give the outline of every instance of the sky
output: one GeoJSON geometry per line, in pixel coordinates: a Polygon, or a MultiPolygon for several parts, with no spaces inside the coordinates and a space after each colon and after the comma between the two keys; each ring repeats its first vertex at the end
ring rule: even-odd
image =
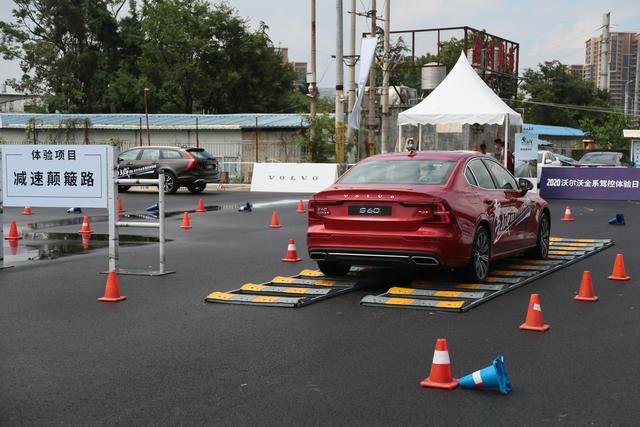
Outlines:
{"type": "MultiPolygon", "coordinates": [[[[611,31],[625,31],[640,32],[640,8],[638,0],[539,0],[533,1],[507,0],[377,0],[378,15],[382,15],[384,1],[390,1],[391,16],[390,25],[392,31],[441,27],[466,26],[483,29],[492,34],[520,43],[520,68],[535,68],[540,62],[556,59],[568,64],[583,64],[585,42],[589,37],[598,36],[601,31],[603,13],[611,12],[611,31]]],[[[269,28],[269,35],[276,46],[289,48],[289,61],[310,62],[310,28],[311,0],[228,0],[229,4],[254,28],[263,20],[269,28]]],[[[336,37],[336,0],[317,0],[317,76],[320,87],[335,87],[336,64],[331,55],[335,55],[336,37]]],[[[0,59],[0,84],[6,79],[19,77],[21,72],[17,63],[0,59]]],[[[416,54],[435,53],[435,37],[421,36],[416,39],[416,54]]],[[[344,54],[348,54],[349,28],[351,0],[343,0],[344,54]]],[[[11,20],[12,0],[0,0],[0,20],[11,20]]],[[[357,39],[371,24],[366,17],[357,16],[357,39]]],[[[371,9],[371,0],[356,0],[357,13],[361,13],[371,9]]],[[[443,33],[443,39],[452,36],[462,37],[462,33],[443,33]]],[[[359,41],[355,51],[359,53],[359,41]]]]}

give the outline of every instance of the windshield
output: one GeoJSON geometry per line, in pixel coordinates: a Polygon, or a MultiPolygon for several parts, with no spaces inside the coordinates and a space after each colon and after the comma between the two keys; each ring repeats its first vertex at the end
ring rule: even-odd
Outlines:
{"type": "Polygon", "coordinates": [[[337,182],[344,184],[408,184],[441,185],[447,180],[453,168],[455,161],[440,160],[371,160],[359,164],[355,166],[337,182]]]}
{"type": "Polygon", "coordinates": [[[583,156],[580,160],[581,163],[599,163],[616,164],[618,159],[619,153],[605,153],[602,152],[598,153],[588,153],[583,156]]]}
{"type": "Polygon", "coordinates": [[[197,159],[202,160],[214,160],[214,157],[204,149],[200,149],[196,148],[197,149],[188,149],[187,151],[191,154],[197,159]]]}

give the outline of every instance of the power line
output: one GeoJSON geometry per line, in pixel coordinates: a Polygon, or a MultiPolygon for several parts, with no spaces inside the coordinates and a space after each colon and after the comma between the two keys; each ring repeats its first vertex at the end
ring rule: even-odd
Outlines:
{"type": "Polygon", "coordinates": [[[592,33],[596,32],[602,28],[602,25],[600,27],[590,31],[585,34],[574,37],[565,41],[565,42],[555,46],[554,48],[545,50],[545,51],[528,55],[521,58],[523,60],[538,57],[542,55],[547,55],[548,53],[556,51],[563,48],[576,40],[587,36],[592,34],[592,33]]]}
{"type": "Polygon", "coordinates": [[[611,114],[621,114],[621,112],[617,110],[610,108],[589,106],[585,106],[568,104],[564,104],[548,102],[536,101],[532,100],[522,99],[523,100],[518,100],[519,102],[551,107],[554,108],[558,108],[571,109],[585,111],[600,113],[611,114]]]}

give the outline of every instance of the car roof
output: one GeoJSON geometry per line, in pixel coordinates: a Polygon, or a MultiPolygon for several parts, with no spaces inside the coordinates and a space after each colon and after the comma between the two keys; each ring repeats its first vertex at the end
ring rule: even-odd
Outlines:
{"type": "MultiPolygon", "coordinates": [[[[412,159],[448,160],[456,161],[463,160],[475,157],[489,157],[481,155],[480,153],[473,151],[415,151],[412,159]]],[[[409,158],[409,152],[396,152],[392,153],[382,154],[369,157],[365,160],[383,160],[404,159],[409,158]]]]}
{"type": "Polygon", "coordinates": [[[138,146],[129,148],[128,150],[137,149],[167,149],[182,150],[199,149],[203,149],[189,146],[161,146],[153,145],[151,146],[138,146]]]}

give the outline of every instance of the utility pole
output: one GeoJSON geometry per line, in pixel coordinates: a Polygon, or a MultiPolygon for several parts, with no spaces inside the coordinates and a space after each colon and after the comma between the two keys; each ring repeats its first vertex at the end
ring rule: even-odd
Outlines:
{"type": "MultiPolygon", "coordinates": [[[[356,96],[355,85],[355,74],[356,56],[355,52],[356,38],[356,0],[351,0],[350,28],[349,47],[348,78],[348,113],[351,115],[355,101],[356,96]]],[[[349,127],[347,132],[347,138],[350,143],[355,142],[354,138],[356,134],[355,130],[349,127]]]]}
{"type": "Polygon", "coordinates": [[[310,106],[310,115],[313,120],[315,118],[317,110],[317,98],[316,75],[316,0],[311,0],[311,69],[308,88],[309,90],[309,95],[311,99],[310,106]]]}
{"type": "MultiPolygon", "coordinates": [[[[367,143],[368,151],[368,155],[371,156],[375,155],[376,147],[375,130],[376,88],[376,69],[375,56],[370,70],[369,81],[369,100],[368,123],[368,138],[367,143]]],[[[375,38],[377,33],[376,16],[376,0],[371,0],[371,35],[375,38]]]]}
{"type": "Polygon", "coordinates": [[[381,136],[381,149],[382,153],[393,151],[392,146],[389,142],[390,137],[389,126],[390,117],[389,100],[390,60],[390,4],[391,0],[385,0],[383,12],[384,28],[384,45],[383,72],[382,100],[381,101],[382,113],[381,136]]]}
{"type": "Polygon", "coordinates": [[[147,138],[148,142],[148,146],[150,146],[151,145],[150,140],[150,134],[149,123],[148,114],[147,99],[147,95],[149,90],[148,88],[144,88],[144,105],[146,124],[147,138]]]}
{"type": "Polygon", "coordinates": [[[343,73],[343,0],[336,0],[336,63],[336,82],[335,115],[335,128],[336,136],[335,149],[336,163],[345,163],[344,137],[344,99],[343,84],[344,82],[343,73]]]}
{"type": "Polygon", "coordinates": [[[609,90],[608,79],[608,72],[609,68],[608,59],[610,36],[609,38],[610,16],[610,12],[603,15],[602,38],[601,43],[600,74],[600,78],[598,88],[601,90],[609,90]]]}

